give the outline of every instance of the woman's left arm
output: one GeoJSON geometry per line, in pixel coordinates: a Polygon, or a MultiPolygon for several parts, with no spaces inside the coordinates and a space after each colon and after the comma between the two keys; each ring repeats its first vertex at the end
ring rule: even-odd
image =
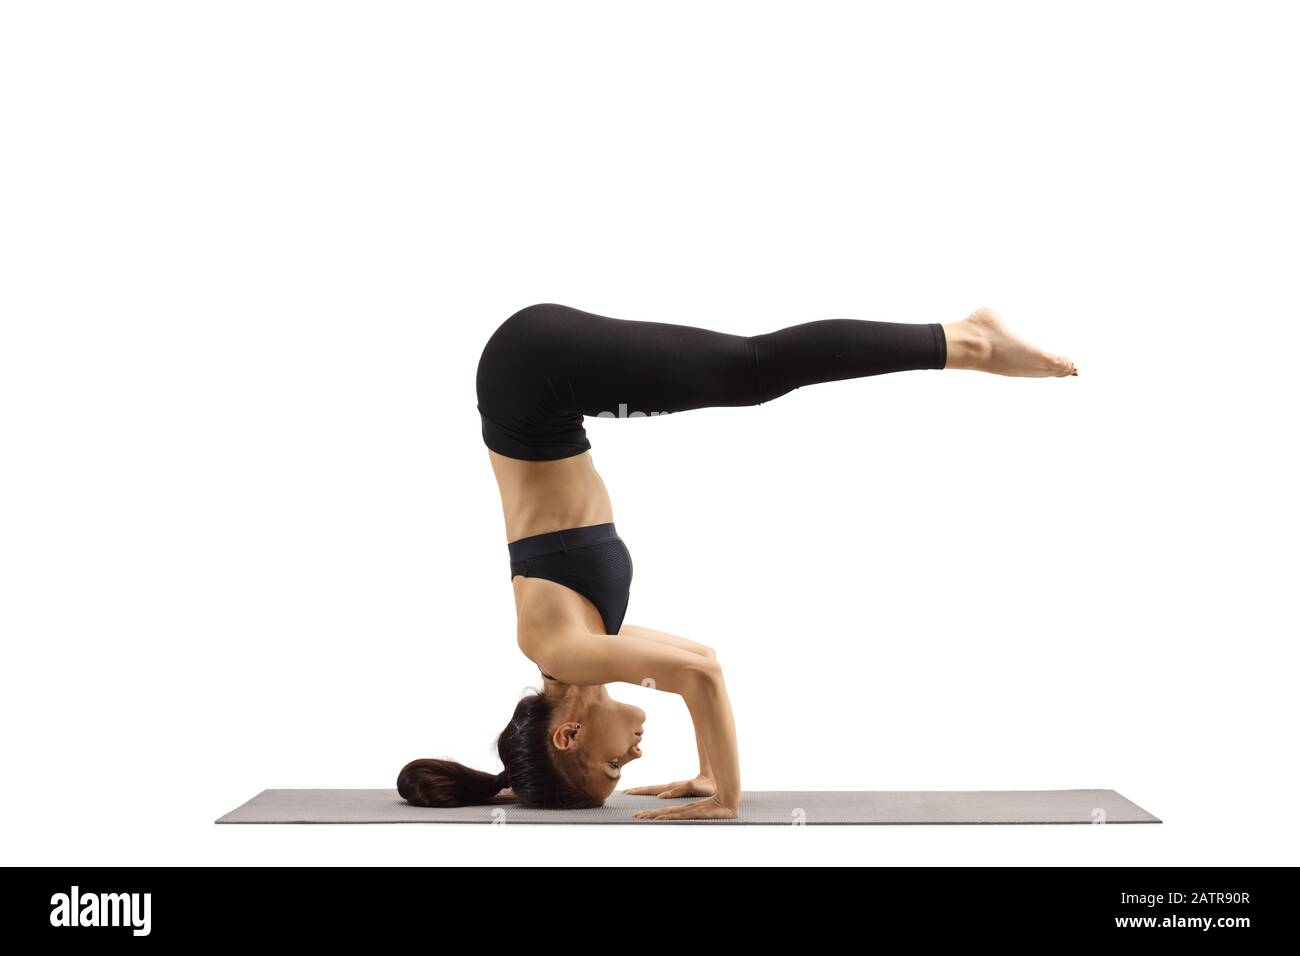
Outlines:
{"type": "MultiPolygon", "coordinates": [[[[696,727],[696,739],[700,773],[694,778],[661,785],[651,785],[627,789],[625,792],[631,795],[656,795],[665,799],[698,796],[712,796],[715,792],[710,761],[701,737],[696,727]]],[[[716,660],[716,653],[713,648],[674,634],[638,625],[623,624],[618,634],[639,637],[678,647],[711,660],[716,660]]]]}

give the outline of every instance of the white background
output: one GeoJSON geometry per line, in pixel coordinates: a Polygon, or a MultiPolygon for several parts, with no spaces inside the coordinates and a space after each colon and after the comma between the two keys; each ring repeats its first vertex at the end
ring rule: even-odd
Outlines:
{"type": "MultiPolygon", "coordinates": [[[[0,247],[4,783],[0,842],[5,862],[29,864],[856,862],[902,864],[1296,864],[1294,816],[1297,226],[1296,29],[1283,4],[425,3],[10,3],[0,15],[0,247]],[[948,323],[989,305],[1029,338],[1078,362],[1079,377],[1041,382],[932,370],[805,388],[759,408],[703,410],[655,420],[588,422],[636,572],[628,619],[716,646],[734,703],[746,789],[1116,789],[1166,821],[1158,826],[767,828],[225,827],[212,820],[267,787],[387,787],[414,756],[448,756],[496,772],[493,740],[537,670],[516,648],[503,521],[474,405],[474,367],[485,339],[503,318],[533,301],[748,334],[831,316],[948,323]]],[[[618,684],[612,695],[647,709],[645,757],[628,771],[629,787],[693,774],[696,746],[680,699],[618,684]]]]}

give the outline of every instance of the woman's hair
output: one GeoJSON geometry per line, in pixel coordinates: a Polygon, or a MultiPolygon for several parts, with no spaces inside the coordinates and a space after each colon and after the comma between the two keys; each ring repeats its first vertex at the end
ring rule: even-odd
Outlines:
{"type": "Polygon", "coordinates": [[[591,796],[574,782],[573,776],[582,757],[579,752],[564,760],[551,744],[551,726],[555,706],[543,693],[532,692],[519,701],[510,722],[496,739],[496,749],[506,769],[497,775],[473,769],[452,760],[429,758],[414,759],[399,771],[397,783],[398,794],[410,804],[429,807],[455,807],[490,803],[499,791],[508,786],[522,806],[557,809],[575,809],[601,806],[604,801],[591,796]]]}

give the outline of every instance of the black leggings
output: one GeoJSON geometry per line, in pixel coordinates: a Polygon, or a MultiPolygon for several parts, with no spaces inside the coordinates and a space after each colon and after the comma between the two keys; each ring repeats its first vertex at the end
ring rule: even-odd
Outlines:
{"type": "Polygon", "coordinates": [[[591,449],[583,424],[583,416],[632,417],[711,407],[758,405],[805,385],[910,370],[945,368],[947,347],[942,325],[843,319],[813,321],[764,334],[744,336],[684,325],[610,318],[550,303],[527,306],[508,318],[489,339],[479,360],[476,385],[483,438],[489,448],[506,457],[533,461],[563,459],[591,449]]]}

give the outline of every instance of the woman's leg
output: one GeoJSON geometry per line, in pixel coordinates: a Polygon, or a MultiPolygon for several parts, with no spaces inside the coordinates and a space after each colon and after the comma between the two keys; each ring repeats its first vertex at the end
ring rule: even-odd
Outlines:
{"type": "Polygon", "coordinates": [[[1074,371],[1068,361],[1046,355],[1011,335],[995,314],[983,309],[959,323],[903,323],[850,319],[818,320],[748,337],[686,325],[607,317],[557,304],[537,304],[514,313],[489,340],[479,367],[479,405],[488,446],[509,457],[544,459],[578,454],[590,447],[582,427],[582,416],[621,417],[649,416],[698,408],[757,405],[807,385],[909,370],[971,368],[1015,375],[1061,375],[1074,371]]]}
{"type": "Polygon", "coordinates": [[[736,335],[688,325],[611,318],[558,305],[533,306],[532,334],[544,344],[542,353],[532,357],[545,367],[557,400],[586,416],[670,413],[696,408],[757,405],[806,385],[915,369],[942,369],[946,361],[946,342],[943,326],[848,319],[818,320],[752,336],[736,335]]]}
{"type": "Polygon", "coordinates": [[[913,370],[965,368],[1015,375],[1070,375],[1073,366],[1016,338],[991,310],[982,309],[957,323],[907,323],[839,318],[813,321],[747,337],[687,325],[609,318],[558,305],[538,305],[549,354],[556,357],[554,383],[561,387],[560,397],[571,398],[574,409],[585,415],[616,414],[625,405],[628,413],[675,412],[694,408],[761,404],[807,385],[913,370]]]}

